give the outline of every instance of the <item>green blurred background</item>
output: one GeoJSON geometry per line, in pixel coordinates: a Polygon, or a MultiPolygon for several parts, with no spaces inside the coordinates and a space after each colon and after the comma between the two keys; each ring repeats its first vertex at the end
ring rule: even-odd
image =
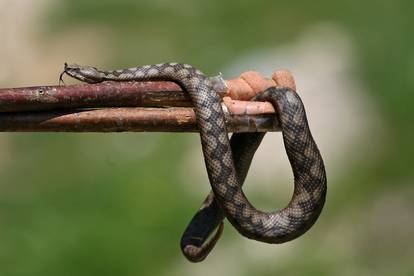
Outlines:
{"type": "MultiPolygon", "coordinates": [[[[180,255],[179,242],[182,232],[209,189],[197,135],[137,133],[117,134],[0,134],[0,275],[264,275],[414,275],[414,145],[414,92],[414,5],[412,1],[303,1],[248,1],[80,0],[0,0],[0,87],[55,84],[65,61],[114,69],[170,61],[190,63],[212,76],[222,71],[226,78],[233,78],[243,71],[255,69],[269,75],[273,69],[283,67],[291,69],[307,108],[313,133],[325,158],[329,186],[327,203],[319,221],[306,235],[288,244],[268,245],[246,240],[227,224],[224,236],[205,262],[198,264],[190,264],[180,255]]],[[[291,191],[291,175],[285,156],[281,161],[274,156],[284,156],[279,133],[268,137],[255,160],[246,191],[256,205],[266,209],[280,208],[288,201],[291,191]]]]}

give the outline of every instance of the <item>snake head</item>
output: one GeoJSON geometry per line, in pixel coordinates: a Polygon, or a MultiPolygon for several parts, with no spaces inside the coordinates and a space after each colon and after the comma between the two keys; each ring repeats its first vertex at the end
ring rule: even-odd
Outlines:
{"type": "Polygon", "coordinates": [[[61,74],[59,80],[60,81],[62,81],[62,78],[64,74],[66,74],[72,77],[81,81],[93,84],[94,83],[98,83],[103,81],[103,73],[98,70],[97,68],[89,66],[83,66],[76,64],[69,64],[65,63],[64,66],[64,70],[61,74]]]}

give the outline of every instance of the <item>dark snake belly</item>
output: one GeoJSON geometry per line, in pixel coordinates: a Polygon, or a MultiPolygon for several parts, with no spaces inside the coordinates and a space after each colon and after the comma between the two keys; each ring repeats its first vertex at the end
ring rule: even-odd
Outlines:
{"type": "MultiPolygon", "coordinates": [[[[210,210],[211,214],[207,218],[216,217],[210,221],[203,221],[199,227],[194,224],[198,219],[190,224],[190,231],[184,234],[184,250],[187,245],[196,248],[200,247],[193,237],[197,237],[199,241],[205,240],[208,231],[199,228],[212,229],[220,223],[224,215],[241,234],[249,238],[269,243],[282,243],[293,239],[301,235],[311,227],[318,217],[325,202],[326,188],[326,179],[323,161],[309,129],[304,108],[299,96],[293,91],[286,88],[270,88],[256,96],[255,100],[270,101],[278,112],[278,117],[281,125],[285,149],[294,174],[294,191],[292,199],[284,209],[274,212],[263,212],[256,209],[250,204],[243,192],[240,185],[243,181],[248,170],[245,161],[250,162],[255,150],[237,153],[236,146],[232,146],[237,162],[233,162],[232,150],[227,134],[219,97],[215,92],[209,79],[203,73],[189,65],[173,63],[166,64],[150,65],[114,71],[100,71],[92,67],[84,67],[76,65],[65,65],[65,73],[82,81],[93,83],[101,82],[106,80],[123,81],[168,80],[178,82],[189,94],[195,108],[205,162],[214,197],[210,196],[205,211],[201,211],[202,215],[210,210]],[[192,235],[197,232],[202,235],[192,235]],[[237,154],[242,156],[237,159],[237,154]]],[[[187,250],[188,254],[201,254],[193,250],[187,250]]],[[[239,137],[249,137],[238,134],[235,139],[239,137]]],[[[250,137],[247,144],[252,142],[250,137]]]]}

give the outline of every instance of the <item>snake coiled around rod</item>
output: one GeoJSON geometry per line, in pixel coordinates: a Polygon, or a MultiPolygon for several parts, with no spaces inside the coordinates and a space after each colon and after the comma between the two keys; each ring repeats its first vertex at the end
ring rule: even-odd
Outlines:
{"type": "MultiPolygon", "coordinates": [[[[293,170],[295,187],[292,199],[284,209],[274,212],[263,212],[254,208],[247,199],[241,188],[245,165],[237,173],[229,140],[227,135],[224,117],[219,98],[210,81],[202,72],[189,65],[176,63],[166,63],[164,64],[150,65],[114,71],[101,71],[96,68],[65,64],[65,73],[84,82],[95,83],[107,80],[120,81],[168,80],[177,82],[188,92],[195,108],[200,135],[203,153],[211,186],[214,194],[214,199],[210,196],[208,208],[212,206],[224,215],[241,234],[251,239],[269,243],[282,243],[293,239],[301,235],[311,227],[318,217],[325,202],[326,190],[326,179],[324,166],[322,158],[310,132],[304,108],[302,102],[296,93],[286,88],[270,88],[256,96],[255,100],[267,100],[272,102],[278,112],[285,146],[289,161],[293,170]],[[218,208],[214,207],[216,203],[218,208]]],[[[219,224],[221,215],[217,213],[219,219],[215,223],[219,224]]],[[[188,251],[190,255],[198,252],[188,251]]]]}
{"type": "MultiPolygon", "coordinates": [[[[295,190],[290,204],[282,211],[291,213],[285,222],[288,226],[280,229],[282,234],[284,229],[285,235],[281,235],[269,243],[281,243],[289,241],[305,233],[317,219],[324,204],[326,193],[326,175],[323,162],[318,149],[311,135],[308,125],[304,108],[299,96],[293,91],[287,88],[272,87],[259,94],[251,100],[269,100],[278,112],[275,116],[279,117],[286,149],[295,177],[295,190]]],[[[206,199],[187,227],[181,241],[181,246],[185,256],[191,261],[196,262],[202,261],[212,249],[220,232],[221,228],[210,241],[206,242],[209,236],[217,226],[221,227],[224,215],[212,191],[206,199]]],[[[231,138],[230,142],[233,153],[235,167],[240,185],[244,183],[247,174],[254,154],[266,133],[234,133],[231,138]]]]}

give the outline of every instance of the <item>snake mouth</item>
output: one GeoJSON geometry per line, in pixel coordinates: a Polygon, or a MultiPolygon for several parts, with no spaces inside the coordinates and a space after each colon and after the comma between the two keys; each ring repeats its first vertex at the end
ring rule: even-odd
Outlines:
{"type": "Polygon", "coordinates": [[[65,84],[65,83],[63,79],[63,75],[64,76],[66,72],[64,71],[60,74],[59,79],[59,84],[58,82],[59,86],[63,84],[64,86],[65,84]]]}
{"type": "Polygon", "coordinates": [[[63,84],[64,86],[65,84],[65,83],[63,79],[63,76],[68,73],[66,72],[68,64],[65,62],[64,65],[64,70],[62,72],[59,76],[59,85],[63,84]]]}
{"type": "Polygon", "coordinates": [[[63,84],[61,83],[65,84],[64,79],[63,81],[63,76],[66,75],[70,76],[77,79],[81,81],[87,81],[83,77],[77,74],[74,73],[76,72],[73,72],[75,68],[74,66],[70,66],[66,61],[64,64],[64,68],[62,72],[59,76],[59,85],[63,84]]]}

